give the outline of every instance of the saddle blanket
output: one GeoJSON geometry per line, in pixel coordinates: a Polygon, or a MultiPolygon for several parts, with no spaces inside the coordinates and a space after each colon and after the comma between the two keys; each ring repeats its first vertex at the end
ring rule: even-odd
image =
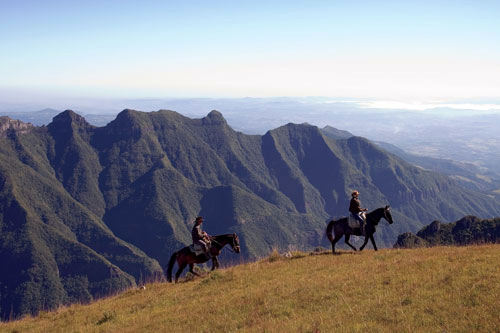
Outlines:
{"type": "Polygon", "coordinates": [[[351,214],[349,214],[348,217],[348,225],[349,227],[354,229],[355,228],[360,228],[360,222],[351,214]]]}

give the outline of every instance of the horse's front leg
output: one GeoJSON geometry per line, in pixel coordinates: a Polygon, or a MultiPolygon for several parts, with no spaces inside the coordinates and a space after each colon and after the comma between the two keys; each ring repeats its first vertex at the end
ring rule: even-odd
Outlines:
{"type": "Polygon", "coordinates": [[[335,235],[335,237],[332,241],[331,243],[332,245],[332,254],[336,254],[335,247],[335,245],[338,241],[339,240],[341,239],[342,235],[340,236],[335,235]]]}
{"type": "Polygon", "coordinates": [[[190,263],[192,264],[189,264],[189,272],[193,274],[193,275],[200,276],[197,272],[194,271],[194,264],[190,263]]]}
{"type": "Polygon", "coordinates": [[[374,248],[375,252],[376,251],[378,250],[374,239],[374,238],[372,233],[370,236],[370,239],[374,248]]]}
{"type": "Polygon", "coordinates": [[[369,236],[365,236],[364,242],[363,243],[361,247],[360,246],[360,251],[362,251],[367,244],[368,240],[370,239],[369,236]]]}
{"type": "Polygon", "coordinates": [[[219,262],[217,256],[214,256],[212,259],[212,266],[211,271],[212,271],[218,268],[219,266],[219,262]]]}

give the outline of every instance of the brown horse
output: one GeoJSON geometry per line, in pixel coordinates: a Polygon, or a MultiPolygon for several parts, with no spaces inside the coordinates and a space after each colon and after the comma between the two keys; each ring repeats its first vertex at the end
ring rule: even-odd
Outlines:
{"type": "MultiPolygon", "coordinates": [[[[347,217],[337,220],[333,220],[329,222],[326,231],[327,236],[332,245],[332,253],[335,254],[335,245],[345,234],[345,243],[357,252],[357,250],[353,245],[349,243],[350,236],[353,235],[362,236],[360,228],[351,228],[348,224],[348,218],[347,217]],[[332,237],[332,230],[333,230],[335,237],[332,237]]],[[[363,250],[369,239],[372,243],[376,252],[377,248],[373,235],[376,232],[376,228],[381,218],[385,218],[389,224],[393,224],[392,214],[391,216],[390,206],[386,206],[385,208],[379,208],[367,214],[366,213],[365,236],[364,242],[360,248],[360,252],[363,250]]]]}
{"type": "Polygon", "coordinates": [[[210,236],[211,243],[210,250],[211,258],[204,254],[201,254],[197,256],[190,250],[189,246],[185,247],[178,251],[173,253],[168,263],[167,276],[168,282],[172,282],[172,270],[176,260],[179,267],[175,275],[175,282],[177,282],[180,275],[187,265],[189,265],[189,272],[195,275],[200,275],[193,270],[195,264],[199,264],[207,262],[210,259],[212,259],[212,271],[220,266],[217,257],[225,245],[229,244],[235,253],[240,253],[240,247],[238,235],[234,234],[226,234],[214,236],[210,236]]]}

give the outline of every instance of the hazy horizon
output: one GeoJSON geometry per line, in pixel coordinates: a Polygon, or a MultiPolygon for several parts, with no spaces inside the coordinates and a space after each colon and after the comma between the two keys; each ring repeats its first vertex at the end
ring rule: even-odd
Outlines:
{"type": "MultiPolygon", "coordinates": [[[[203,115],[212,110],[225,111],[227,105],[233,105],[235,109],[241,108],[238,104],[256,103],[263,105],[274,103],[282,103],[301,104],[305,107],[309,106],[311,112],[314,113],[317,107],[331,106],[330,110],[337,110],[337,106],[343,106],[347,105],[361,111],[386,112],[402,112],[433,113],[450,116],[476,115],[496,113],[500,113],[500,100],[483,100],[431,101],[427,102],[417,101],[410,101],[406,102],[393,100],[381,100],[361,98],[335,98],[320,96],[292,97],[287,96],[275,96],[269,97],[219,98],[196,97],[190,98],[125,98],[63,97],[51,99],[40,98],[27,101],[12,99],[0,99],[0,115],[13,113],[34,112],[50,109],[61,111],[69,109],[85,114],[116,114],[125,109],[133,109],[146,112],[164,109],[185,113],[188,105],[189,114],[203,115]],[[193,105],[202,105],[198,110],[193,109],[193,105]]],[[[339,112],[346,111],[341,108],[339,112]]]]}

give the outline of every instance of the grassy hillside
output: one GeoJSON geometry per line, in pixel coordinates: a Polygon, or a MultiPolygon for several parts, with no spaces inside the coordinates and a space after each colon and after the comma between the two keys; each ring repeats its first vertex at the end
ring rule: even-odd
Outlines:
{"type": "Polygon", "coordinates": [[[344,252],[337,256],[326,254],[312,255],[297,253],[290,259],[274,256],[261,261],[220,270],[200,278],[176,284],[156,283],[146,285],[146,290],[134,289],[89,305],[74,305],[13,322],[0,324],[0,332],[191,332],[195,331],[306,332],[386,332],[390,331],[415,332],[498,332],[500,328],[498,296],[500,292],[500,244],[463,247],[440,247],[420,249],[368,251],[360,253],[344,252]]]}

